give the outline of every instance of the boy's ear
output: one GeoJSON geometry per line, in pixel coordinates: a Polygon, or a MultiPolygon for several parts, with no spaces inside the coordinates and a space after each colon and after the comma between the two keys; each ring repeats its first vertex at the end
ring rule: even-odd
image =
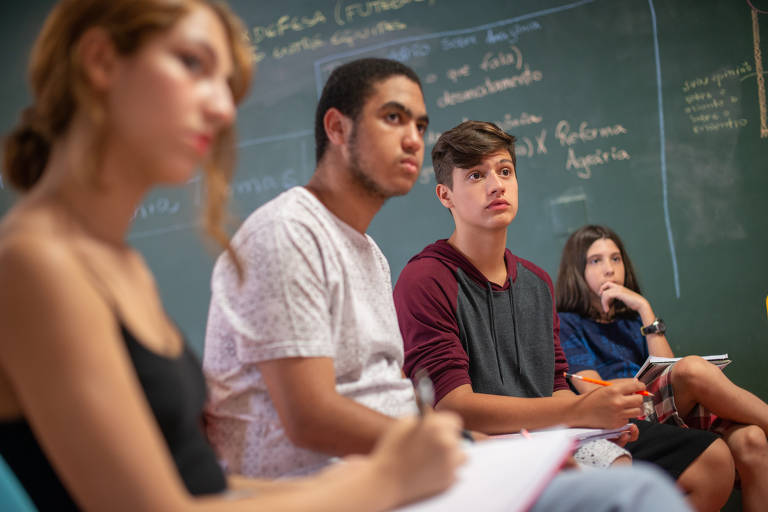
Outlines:
{"type": "Polygon", "coordinates": [[[343,145],[347,142],[352,129],[352,120],[347,117],[336,108],[332,107],[327,110],[323,117],[323,123],[326,134],[331,144],[339,146],[343,145]]]}
{"type": "Polygon", "coordinates": [[[443,184],[436,184],[436,194],[440,202],[447,208],[453,208],[452,195],[452,190],[447,186],[443,184]]]}

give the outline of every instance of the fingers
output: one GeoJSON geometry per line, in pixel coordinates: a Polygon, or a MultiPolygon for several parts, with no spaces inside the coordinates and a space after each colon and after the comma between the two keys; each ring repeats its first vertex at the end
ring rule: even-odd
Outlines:
{"type": "Polygon", "coordinates": [[[639,430],[635,424],[630,424],[629,429],[621,433],[621,434],[617,439],[613,440],[617,445],[624,448],[626,444],[637,440],[639,436],[639,430]]]}
{"type": "Polygon", "coordinates": [[[603,293],[600,298],[601,305],[603,309],[603,312],[608,313],[610,309],[610,305],[613,301],[614,299],[613,298],[608,296],[607,294],[603,293]]]}
{"type": "Polygon", "coordinates": [[[645,384],[636,379],[632,378],[626,378],[622,379],[615,379],[611,381],[613,388],[623,394],[635,394],[646,389],[645,384]]]}
{"type": "Polygon", "coordinates": [[[623,448],[629,441],[630,443],[630,433],[628,432],[622,432],[620,436],[612,441],[619,446],[623,448]]]}
{"type": "Polygon", "coordinates": [[[467,459],[463,450],[460,435],[462,424],[461,420],[456,414],[447,412],[433,412],[421,417],[411,417],[398,420],[385,434],[378,444],[373,456],[382,476],[397,482],[396,488],[403,494],[397,502],[407,502],[419,497],[428,496],[446,488],[455,481],[457,468],[467,459]]]}
{"type": "Polygon", "coordinates": [[[607,313],[608,308],[613,301],[618,300],[622,301],[628,307],[638,312],[647,302],[643,296],[629,289],[622,285],[609,281],[601,285],[599,292],[602,306],[607,313]]]}
{"type": "Polygon", "coordinates": [[[629,418],[634,418],[642,415],[642,410],[643,396],[636,393],[644,388],[642,384],[632,379],[622,379],[618,381],[613,381],[613,385],[595,390],[594,393],[599,393],[600,401],[601,415],[604,420],[604,425],[609,428],[617,428],[625,424],[629,418]]]}
{"type": "Polygon", "coordinates": [[[629,441],[627,442],[632,442],[637,440],[639,437],[639,430],[636,424],[631,424],[629,431],[629,441]]]}
{"type": "Polygon", "coordinates": [[[611,304],[614,300],[618,299],[622,300],[621,293],[624,287],[610,281],[607,281],[600,286],[600,299],[604,312],[608,312],[611,304]]]}

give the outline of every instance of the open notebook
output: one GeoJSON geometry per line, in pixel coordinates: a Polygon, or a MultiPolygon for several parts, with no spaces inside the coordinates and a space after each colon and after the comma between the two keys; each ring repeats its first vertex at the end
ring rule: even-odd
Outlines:
{"type": "Polygon", "coordinates": [[[500,511],[509,512],[524,511],[530,507],[558,471],[564,461],[574,450],[576,443],[573,437],[564,431],[550,435],[528,439],[522,438],[493,439],[466,446],[468,461],[460,470],[457,482],[444,493],[398,509],[402,512],[443,512],[477,510],[488,512],[500,511]]]}
{"type": "MultiPolygon", "coordinates": [[[[669,366],[680,360],[680,357],[673,358],[669,358],[657,356],[649,356],[634,377],[646,384],[650,383],[657,377],[669,366]]],[[[731,363],[728,354],[701,356],[704,359],[718,366],[721,370],[731,363]]]]}
{"type": "MultiPolygon", "coordinates": [[[[631,424],[627,423],[621,427],[612,429],[561,427],[555,427],[527,432],[530,439],[546,438],[554,436],[557,437],[563,435],[569,436],[573,439],[577,446],[593,441],[601,439],[613,439],[617,438],[624,432],[631,428],[631,424]]],[[[520,433],[506,434],[493,436],[494,439],[518,439],[524,436],[520,433]]]]}

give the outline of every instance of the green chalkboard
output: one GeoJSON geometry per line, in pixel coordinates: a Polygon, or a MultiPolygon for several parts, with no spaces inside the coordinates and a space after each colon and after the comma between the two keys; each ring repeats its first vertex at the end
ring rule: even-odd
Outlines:
{"type": "MultiPolygon", "coordinates": [[[[427,136],[428,152],[441,131],[469,118],[495,121],[519,139],[520,214],[510,229],[509,246],[513,251],[540,264],[554,276],[566,235],[585,222],[608,224],[623,236],[654,308],[667,321],[671,343],[676,353],[730,353],[734,361],[727,371],[734,380],[768,399],[768,383],[760,376],[768,359],[768,265],[768,200],[768,137],[762,67],[768,45],[768,0],[737,0],[472,0],[354,0],[262,2],[235,0],[233,6],[247,24],[259,66],[252,94],[239,111],[239,165],[233,188],[233,209],[240,218],[285,189],[306,182],[314,168],[313,118],[318,92],[333,67],[363,55],[392,57],[410,64],[422,78],[431,125],[427,136]]],[[[169,310],[199,351],[202,347],[213,257],[196,227],[198,181],[181,189],[156,191],[139,207],[130,240],[149,260],[169,310]]],[[[408,258],[434,239],[451,235],[451,216],[436,202],[429,158],[411,194],[391,201],[374,220],[370,232],[389,259],[395,280],[408,258]]],[[[51,2],[3,3],[0,36],[6,78],[0,86],[0,128],[7,131],[28,99],[22,76],[29,46],[51,2]]],[[[7,210],[14,198],[6,188],[0,189],[0,209],[7,210]]]]}

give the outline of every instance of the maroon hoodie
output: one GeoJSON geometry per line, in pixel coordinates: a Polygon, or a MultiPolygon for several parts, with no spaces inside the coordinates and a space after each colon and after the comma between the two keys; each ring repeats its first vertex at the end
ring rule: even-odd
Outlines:
{"type": "Polygon", "coordinates": [[[562,373],[569,368],[559,341],[559,325],[554,303],[552,282],[547,273],[532,263],[505,250],[508,278],[503,287],[489,282],[479,270],[444,239],[430,245],[410,260],[401,273],[394,290],[394,299],[405,348],[405,372],[411,379],[419,368],[426,369],[435,385],[435,404],[452,390],[463,384],[470,384],[474,392],[489,394],[532,398],[550,396],[555,391],[569,388],[562,373]]]}

